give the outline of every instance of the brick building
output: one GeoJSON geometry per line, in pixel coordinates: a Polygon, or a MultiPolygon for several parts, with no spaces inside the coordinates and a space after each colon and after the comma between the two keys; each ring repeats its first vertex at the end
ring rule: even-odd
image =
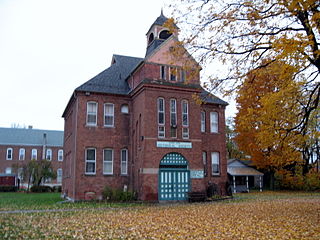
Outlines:
{"type": "Polygon", "coordinates": [[[29,128],[28,129],[18,128],[0,128],[0,174],[17,174],[22,184],[27,183],[27,179],[22,179],[22,177],[19,173],[15,173],[12,165],[15,164],[23,165],[32,159],[38,160],[45,159],[52,161],[53,170],[57,172],[57,178],[54,180],[46,182],[46,185],[61,185],[62,179],[63,146],[63,131],[43,130],[29,128]]]}
{"type": "Polygon", "coordinates": [[[227,103],[205,91],[200,85],[199,67],[192,57],[185,51],[180,55],[175,57],[170,53],[177,45],[177,33],[170,33],[164,24],[168,19],[162,13],[147,31],[147,49],[145,58],[141,58],[113,55],[111,66],[76,89],[68,103],[63,114],[65,121],[64,141],[65,159],[63,163],[63,194],[74,200],[100,198],[103,188],[108,185],[113,188],[127,189],[137,192],[140,200],[185,200],[187,191],[205,191],[210,182],[216,184],[223,194],[227,180],[227,168],[225,138],[225,108],[227,103]],[[203,99],[203,103],[196,103],[194,95],[198,95],[203,99]],[[194,68],[185,68],[187,62],[193,64],[194,68]]]}

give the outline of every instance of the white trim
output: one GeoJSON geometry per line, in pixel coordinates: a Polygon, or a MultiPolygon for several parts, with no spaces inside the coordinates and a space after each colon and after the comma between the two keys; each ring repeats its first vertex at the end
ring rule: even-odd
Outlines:
{"type": "Polygon", "coordinates": [[[160,125],[164,126],[165,124],[165,99],[161,97],[160,97],[158,98],[157,99],[157,111],[158,125],[160,125]],[[159,100],[162,100],[163,102],[163,109],[161,112],[159,108],[160,103],[159,105],[159,100]],[[159,120],[159,114],[162,113],[163,113],[163,123],[160,123],[159,120]]]}
{"type": "Polygon", "coordinates": [[[106,148],[104,149],[103,150],[103,174],[106,175],[113,175],[113,171],[114,159],[114,150],[111,148],[106,148]],[[109,159],[108,162],[105,158],[105,151],[111,151],[111,161],[109,159]],[[105,163],[109,163],[111,162],[111,172],[106,172],[105,165],[105,163]]]}
{"type": "Polygon", "coordinates": [[[219,152],[211,152],[211,163],[212,163],[211,167],[211,171],[212,175],[220,175],[220,156],[219,152]],[[214,172],[213,169],[214,171],[213,165],[217,165],[218,167],[218,172],[214,172]]]}
{"type": "Polygon", "coordinates": [[[62,183],[63,173],[62,168],[58,168],[57,171],[57,183],[62,183]],[[60,176],[59,177],[59,172],[61,172],[60,176]]]}
{"type": "Polygon", "coordinates": [[[182,110],[181,108],[182,114],[182,126],[185,127],[189,127],[189,123],[188,108],[189,108],[188,106],[188,102],[187,100],[182,100],[181,103],[182,110]],[[185,125],[184,122],[184,116],[188,117],[186,119],[187,123],[185,125]],[[188,111],[184,112],[184,103],[186,103],[186,110],[188,111]]]}
{"type": "Polygon", "coordinates": [[[6,155],[6,160],[12,160],[13,158],[13,148],[7,148],[6,155]],[[10,151],[10,155],[9,153],[10,151]]]}
{"type": "Polygon", "coordinates": [[[85,151],[85,174],[90,175],[95,175],[96,173],[96,148],[86,148],[85,151]],[[90,150],[94,150],[94,155],[95,153],[94,160],[92,159],[87,159],[87,151],[90,150]],[[87,163],[94,163],[94,172],[87,172],[87,163]]]}
{"type": "Polygon", "coordinates": [[[104,103],[104,126],[107,127],[114,127],[114,104],[112,103],[104,103]],[[106,124],[106,117],[112,117],[112,124],[106,124]],[[107,105],[109,107],[111,107],[112,113],[107,113],[106,109],[107,105]]]}
{"type": "Polygon", "coordinates": [[[31,152],[31,160],[37,160],[37,151],[38,153],[37,149],[32,149],[31,152]]]}
{"type": "Polygon", "coordinates": [[[219,131],[219,117],[218,112],[210,112],[210,132],[213,133],[218,133],[219,131]]]}
{"type": "Polygon", "coordinates": [[[58,151],[57,160],[61,162],[63,161],[64,155],[63,157],[64,153],[63,149],[59,149],[58,151]],[[59,157],[61,156],[61,161],[59,157]]]}
{"type": "Polygon", "coordinates": [[[25,160],[25,148],[20,148],[19,151],[19,161],[21,161],[25,160]],[[22,153],[23,151],[23,155],[22,153]]]}
{"type": "Polygon", "coordinates": [[[120,154],[122,155],[120,156],[121,160],[120,162],[121,166],[120,166],[121,168],[121,175],[128,175],[128,149],[121,149],[120,154]],[[123,157],[122,152],[125,151],[125,159],[126,157],[125,161],[123,161],[123,157]],[[125,165],[125,169],[123,169],[123,162],[125,165]],[[124,170],[126,171],[123,171],[124,170]]]}
{"type": "Polygon", "coordinates": [[[52,160],[52,149],[46,149],[46,154],[45,158],[50,161],[52,160]]]}
{"type": "Polygon", "coordinates": [[[201,131],[202,133],[206,131],[206,112],[205,111],[201,111],[201,119],[200,117],[201,125],[201,131]]]}
{"type": "Polygon", "coordinates": [[[87,104],[86,122],[86,125],[89,126],[97,126],[97,119],[98,107],[98,103],[94,101],[88,101],[87,104]],[[94,114],[95,116],[95,122],[88,122],[89,114],[93,116],[94,114]],[[95,104],[95,107],[93,112],[89,112],[89,104],[95,104]]]}

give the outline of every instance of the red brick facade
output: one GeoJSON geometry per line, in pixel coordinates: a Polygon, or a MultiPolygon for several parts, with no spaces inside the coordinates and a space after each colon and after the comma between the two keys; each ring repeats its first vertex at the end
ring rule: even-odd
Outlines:
{"type": "MultiPolygon", "coordinates": [[[[170,81],[170,67],[174,66],[179,70],[182,66],[178,62],[174,64],[163,56],[163,51],[176,42],[176,37],[172,36],[165,41],[135,67],[125,79],[130,89],[127,94],[95,90],[82,90],[76,89],[64,113],[65,123],[64,142],[65,160],[63,164],[63,193],[70,198],[76,200],[96,198],[101,198],[102,191],[105,186],[122,189],[127,188],[138,193],[138,199],[152,201],[161,200],[159,193],[160,181],[165,181],[158,175],[161,169],[160,162],[167,154],[176,153],[187,161],[187,165],[184,171],[188,173],[188,191],[205,191],[210,182],[217,184],[222,194],[224,194],[227,180],[227,168],[225,138],[225,109],[226,103],[221,100],[217,101],[208,101],[201,104],[196,103],[193,96],[202,92],[199,78],[186,82],[179,76],[174,81],[170,81]],[[165,137],[158,136],[158,98],[164,99],[164,123],[165,137]],[[113,151],[112,174],[104,174],[104,153],[105,149],[113,151]],[[105,112],[104,106],[107,102],[114,105],[113,112],[114,127],[105,126],[105,112]],[[172,128],[176,128],[176,137],[170,136],[171,123],[170,100],[175,98],[176,106],[175,110],[176,124],[172,128]],[[94,103],[97,107],[96,114],[96,124],[88,125],[88,114],[89,110],[88,103],[94,103]],[[127,174],[121,174],[121,154],[124,149],[128,152],[127,174]],[[218,128],[217,133],[211,133],[210,118],[210,112],[215,112],[218,116],[216,124],[218,128]],[[212,173],[212,164],[211,153],[218,155],[217,174],[212,173]],[[205,132],[200,131],[201,121],[201,112],[205,112],[205,132]],[[188,111],[183,115],[182,101],[187,103],[188,111]],[[129,113],[122,113],[121,109],[123,105],[128,105],[129,113]],[[161,76],[161,66],[166,69],[165,77],[161,76]],[[89,150],[96,155],[88,160],[89,150]],[[183,126],[183,116],[187,118],[187,126],[183,126]],[[183,128],[190,133],[183,138],[183,128]],[[90,165],[90,175],[86,173],[90,165]],[[204,154],[206,158],[206,164],[203,159],[204,154]]],[[[161,29],[158,24],[153,24],[148,33],[161,29]]],[[[97,84],[97,77],[90,82],[97,84]]],[[[103,83],[108,84],[107,77],[103,83]]],[[[177,169],[182,166],[173,166],[177,169]]]]}
{"type": "MultiPolygon", "coordinates": [[[[0,141],[0,174],[15,174],[19,175],[17,171],[12,165],[17,165],[21,166],[27,164],[31,159],[35,159],[32,156],[32,151],[36,149],[36,160],[46,159],[47,155],[47,150],[51,150],[51,160],[53,171],[57,172],[59,168],[62,171],[63,156],[63,132],[61,131],[42,130],[32,129],[19,129],[1,128],[0,130],[4,141],[0,141]],[[48,144],[44,144],[43,134],[45,134],[48,144]],[[57,158],[60,150],[60,159],[57,158]],[[52,143],[52,138],[54,138],[54,146],[52,143]],[[24,154],[19,155],[22,150],[24,154]],[[5,143],[6,139],[9,142],[5,143]],[[8,151],[10,152],[8,157],[8,151]]],[[[62,179],[62,172],[60,177],[61,178],[53,179],[50,181],[46,182],[46,185],[61,185],[62,179]]],[[[18,176],[21,181],[20,184],[27,183],[27,180],[22,178],[21,176],[18,176]]]]}

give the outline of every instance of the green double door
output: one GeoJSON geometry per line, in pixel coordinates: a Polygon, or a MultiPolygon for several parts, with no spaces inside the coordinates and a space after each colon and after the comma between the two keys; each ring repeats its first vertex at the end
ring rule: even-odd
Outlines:
{"type": "Polygon", "coordinates": [[[187,194],[190,190],[190,172],[187,167],[187,162],[185,158],[181,155],[177,153],[170,153],[165,156],[160,162],[159,175],[158,184],[159,182],[158,191],[159,200],[168,201],[183,200],[187,200],[187,194]]]}

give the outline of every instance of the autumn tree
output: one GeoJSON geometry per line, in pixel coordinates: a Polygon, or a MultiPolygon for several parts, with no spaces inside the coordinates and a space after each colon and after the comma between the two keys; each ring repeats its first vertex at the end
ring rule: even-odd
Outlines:
{"type": "Polygon", "coordinates": [[[308,99],[301,90],[305,81],[298,82],[293,80],[293,76],[292,66],[282,62],[273,62],[266,67],[256,70],[250,72],[238,92],[237,102],[238,106],[238,112],[235,120],[236,126],[235,131],[237,132],[236,141],[240,149],[251,156],[252,160],[257,167],[267,170],[272,174],[278,171],[287,170],[293,172],[298,168],[295,167],[305,168],[303,174],[308,173],[309,159],[304,157],[302,153],[314,136],[306,133],[314,131],[307,127],[308,131],[304,134],[297,130],[292,130],[301,120],[299,113],[304,104],[308,99]],[[288,73],[284,79],[283,71],[288,73]]]}
{"type": "Polygon", "coordinates": [[[241,159],[245,158],[245,157],[242,151],[240,151],[237,144],[235,140],[236,134],[235,130],[234,119],[232,118],[228,118],[226,122],[226,139],[227,155],[228,159],[232,159],[236,158],[237,159],[241,159]]]}
{"type": "Polygon", "coordinates": [[[45,159],[41,160],[32,160],[25,164],[15,164],[13,165],[13,169],[22,176],[22,178],[28,181],[28,190],[30,184],[34,185],[39,186],[48,179],[54,179],[56,178],[56,174],[53,170],[51,165],[51,161],[49,161],[45,159]],[[19,172],[19,169],[21,169],[21,172],[19,172]]]}
{"type": "MultiPolygon", "coordinates": [[[[219,89],[227,93],[232,93],[243,84],[248,73],[253,70],[266,67],[272,63],[280,61],[293,66],[290,69],[293,80],[298,82],[302,79],[306,79],[301,87],[306,100],[297,113],[301,116],[295,125],[289,125],[292,131],[298,130],[303,131],[307,126],[313,112],[319,107],[320,87],[319,73],[320,69],[320,53],[319,49],[320,33],[320,1],[316,0],[257,0],[253,1],[241,0],[181,0],[172,6],[173,14],[181,28],[186,30],[181,34],[184,44],[192,55],[199,61],[202,66],[211,66],[210,71],[206,73],[210,76],[211,89],[219,89]]],[[[287,69],[279,73],[283,79],[287,73],[287,69]]]]}

